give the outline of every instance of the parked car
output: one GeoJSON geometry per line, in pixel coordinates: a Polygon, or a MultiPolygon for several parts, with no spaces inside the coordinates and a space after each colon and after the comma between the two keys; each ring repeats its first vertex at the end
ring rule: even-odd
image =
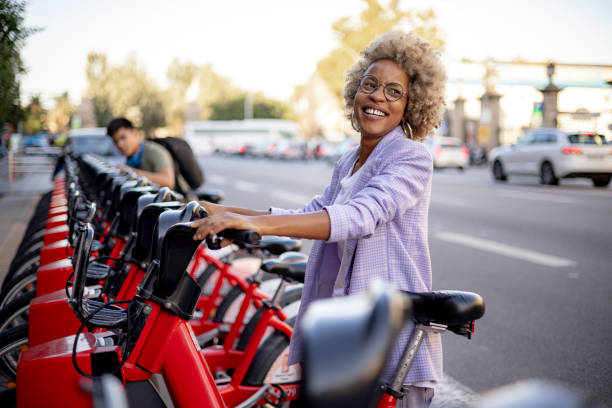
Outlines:
{"type": "Polygon", "coordinates": [[[574,178],[579,177],[590,178],[595,186],[604,187],[608,185],[612,177],[612,145],[603,135],[590,132],[566,132],[553,128],[540,128],[526,131],[523,137],[511,146],[494,148],[489,154],[489,159],[493,176],[497,181],[507,181],[510,174],[539,176],[541,184],[558,185],[560,178],[574,178]]]}
{"type": "Polygon", "coordinates": [[[45,133],[41,133],[32,136],[28,136],[23,142],[23,147],[47,147],[50,145],[49,142],[49,135],[45,133]]]}
{"type": "Polygon", "coordinates": [[[111,138],[106,133],[106,128],[85,128],[70,130],[66,144],[66,148],[70,149],[75,154],[79,155],[88,153],[103,156],[112,163],[118,163],[124,161],[124,158],[115,146],[111,138]]]}
{"type": "Polygon", "coordinates": [[[424,143],[433,158],[433,164],[434,168],[441,168],[454,167],[462,170],[469,165],[469,152],[467,147],[457,138],[442,136],[437,136],[426,139],[424,143]]]}
{"type": "Polygon", "coordinates": [[[295,140],[280,139],[275,145],[274,153],[274,157],[278,159],[301,159],[304,157],[303,150],[299,141],[295,140]]]}

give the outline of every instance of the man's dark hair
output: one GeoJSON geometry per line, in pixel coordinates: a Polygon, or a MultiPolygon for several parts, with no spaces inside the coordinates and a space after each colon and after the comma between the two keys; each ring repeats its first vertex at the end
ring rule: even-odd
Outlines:
{"type": "Polygon", "coordinates": [[[115,118],[110,121],[107,127],[107,134],[111,137],[113,137],[116,132],[120,130],[119,129],[123,128],[130,129],[128,130],[134,129],[132,122],[127,119],[123,117],[118,117],[120,118],[115,118]]]}

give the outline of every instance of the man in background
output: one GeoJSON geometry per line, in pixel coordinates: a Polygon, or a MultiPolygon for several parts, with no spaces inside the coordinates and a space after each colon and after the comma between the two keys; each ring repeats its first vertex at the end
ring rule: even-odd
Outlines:
{"type": "Polygon", "coordinates": [[[169,152],[162,146],[154,142],[142,139],[138,131],[128,119],[120,117],[110,121],[107,127],[107,134],[112,138],[115,145],[122,155],[127,157],[126,164],[136,172],[139,176],[143,176],[161,187],[175,188],[175,174],[173,160],[169,152]]]}

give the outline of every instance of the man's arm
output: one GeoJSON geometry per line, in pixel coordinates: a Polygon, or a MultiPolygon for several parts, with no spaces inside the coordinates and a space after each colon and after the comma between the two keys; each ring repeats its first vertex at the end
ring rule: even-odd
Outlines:
{"type": "Polygon", "coordinates": [[[174,190],[175,184],[175,180],[173,167],[169,166],[157,172],[151,172],[138,169],[132,168],[131,169],[140,176],[145,177],[153,183],[157,184],[161,187],[168,187],[174,190]]]}

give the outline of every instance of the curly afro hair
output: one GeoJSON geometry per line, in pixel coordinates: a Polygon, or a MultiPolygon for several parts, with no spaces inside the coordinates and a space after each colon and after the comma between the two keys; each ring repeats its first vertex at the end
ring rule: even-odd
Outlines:
{"type": "Polygon", "coordinates": [[[406,72],[409,78],[408,101],[403,119],[409,123],[413,131],[414,140],[422,141],[440,125],[445,104],[444,97],[446,74],[438,53],[425,41],[412,33],[393,31],[380,36],[373,40],[371,44],[361,52],[362,58],[355,63],[347,72],[344,94],[345,107],[347,117],[350,121],[354,106],[354,101],[361,78],[370,65],[378,60],[387,59],[394,61],[406,72]]]}

